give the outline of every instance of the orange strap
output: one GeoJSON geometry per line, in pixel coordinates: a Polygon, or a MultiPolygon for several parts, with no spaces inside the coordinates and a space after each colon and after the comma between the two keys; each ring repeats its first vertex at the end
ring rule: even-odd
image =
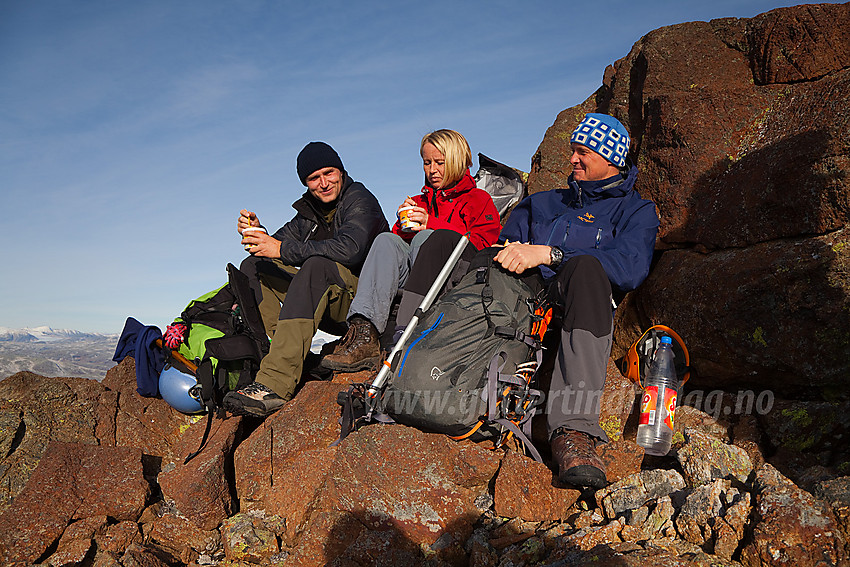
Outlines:
{"type": "Polygon", "coordinates": [[[627,369],[626,375],[633,381],[638,383],[641,388],[644,388],[640,378],[639,363],[639,358],[636,351],[637,345],[654,329],[660,330],[669,335],[677,341],[684,354],[685,360],[685,364],[688,369],[685,373],[681,383],[682,386],[687,382],[690,376],[690,366],[689,353],[683,339],[672,329],[664,325],[659,324],[648,328],[631,346],[629,350],[631,355],[632,360],[626,360],[632,364],[627,369]]]}
{"type": "Polygon", "coordinates": [[[483,425],[483,421],[479,421],[469,432],[460,436],[448,436],[455,440],[461,440],[465,439],[469,437],[473,434],[483,425]]]}

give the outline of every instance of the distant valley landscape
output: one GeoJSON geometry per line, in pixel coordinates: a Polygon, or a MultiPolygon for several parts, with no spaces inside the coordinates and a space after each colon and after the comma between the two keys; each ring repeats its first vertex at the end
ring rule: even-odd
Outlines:
{"type": "MultiPolygon", "coordinates": [[[[106,372],[116,364],[112,359],[121,333],[109,334],[86,333],[80,331],[56,329],[42,326],[33,328],[15,329],[0,327],[0,381],[20,371],[28,371],[47,377],[78,377],[101,381],[105,376],[106,372]]],[[[310,349],[315,353],[320,353],[323,343],[339,338],[318,330],[310,349]]]]}
{"type": "Polygon", "coordinates": [[[48,377],[75,377],[102,380],[108,370],[116,364],[111,360],[120,334],[100,334],[43,327],[12,329],[0,327],[0,380],[21,371],[28,371],[48,377]]]}

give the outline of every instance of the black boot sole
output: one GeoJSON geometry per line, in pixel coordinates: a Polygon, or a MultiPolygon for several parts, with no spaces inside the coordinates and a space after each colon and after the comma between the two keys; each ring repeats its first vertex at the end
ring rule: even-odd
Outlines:
{"type": "Polygon", "coordinates": [[[261,407],[245,404],[237,400],[228,399],[226,396],[222,405],[226,410],[235,415],[264,418],[267,417],[280,410],[283,406],[271,410],[261,407]]]}
{"type": "Polygon", "coordinates": [[[364,370],[369,370],[376,371],[380,364],[380,357],[372,357],[353,363],[347,364],[324,360],[320,364],[321,367],[330,370],[344,372],[356,372],[364,370]]]}
{"type": "Polygon", "coordinates": [[[560,472],[559,479],[562,483],[574,486],[587,487],[595,489],[601,489],[608,485],[605,473],[597,467],[586,465],[579,465],[571,468],[565,471],[560,472]]]}

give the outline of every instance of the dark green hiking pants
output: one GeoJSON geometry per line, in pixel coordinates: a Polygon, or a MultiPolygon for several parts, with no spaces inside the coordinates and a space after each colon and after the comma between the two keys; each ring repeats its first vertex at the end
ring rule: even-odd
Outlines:
{"type": "Polygon", "coordinates": [[[262,360],[256,379],[286,400],[291,398],[301,377],[305,358],[309,352],[313,337],[318,329],[328,323],[344,323],[352,300],[356,292],[358,278],[345,267],[326,258],[317,256],[310,258],[299,268],[287,265],[276,259],[249,257],[239,267],[249,278],[258,300],[260,311],[267,334],[271,337],[270,352],[262,360]]]}

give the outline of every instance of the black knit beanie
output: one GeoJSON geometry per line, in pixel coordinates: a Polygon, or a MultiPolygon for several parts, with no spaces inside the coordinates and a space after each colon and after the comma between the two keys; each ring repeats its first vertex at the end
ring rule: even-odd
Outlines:
{"type": "Polygon", "coordinates": [[[309,175],[318,170],[327,167],[334,167],[344,172],[344,168],[340,158],[334,149],[329,145],[323,142],[310,142],[302,149],[297,158],[297,174],[303,185],[306,185],[306,179],[309,175]]]}

